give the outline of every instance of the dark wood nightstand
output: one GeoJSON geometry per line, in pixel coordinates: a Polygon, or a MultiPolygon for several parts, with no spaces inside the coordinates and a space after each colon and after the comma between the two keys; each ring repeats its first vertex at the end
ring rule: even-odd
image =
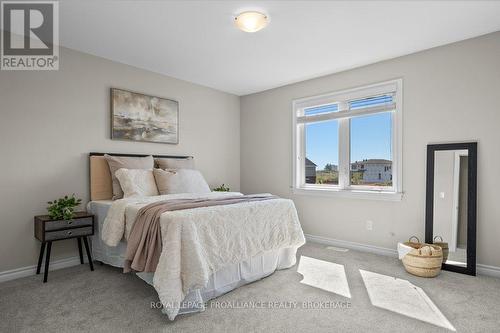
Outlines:
{"type": "Polygon", "coordinates": [[[54,241],[77,238],[80,260],[83,265],[82,238],[84,243],[91,271],[94,270],[92,259],[87,237],[94,234],[94,215],[83,212],[76,212],[74,218],[70,220],[52,220],[48,215],[39,216],[35,216],[34,221],[34,236],[41,242],[41,246],[36,274],[40,273],[41,266],[45,249],[47,246],[47,251],[45,260],[44,283],[47,282],[48,270],[49,266],[52,243],[54,241]]]}

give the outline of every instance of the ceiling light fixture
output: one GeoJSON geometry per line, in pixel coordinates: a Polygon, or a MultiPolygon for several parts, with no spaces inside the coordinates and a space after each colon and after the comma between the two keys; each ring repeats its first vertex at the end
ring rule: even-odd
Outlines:
{"type": "Polygon", "coordinates": [[[259,12],[253,11],[248,11],[241,13],[235,17],[235,25],[241,30],[247,32],[256,32],[260,30],[266,26],[268,22],[268,17],[264,14],[259,12]]]}

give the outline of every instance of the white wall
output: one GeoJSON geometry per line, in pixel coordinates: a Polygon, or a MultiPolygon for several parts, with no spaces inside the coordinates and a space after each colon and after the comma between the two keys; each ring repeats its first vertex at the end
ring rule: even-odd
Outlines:
{"type": "MultiPolygon", "coordinates": [[[[203,173],[211,186],[227,183],[233,190],[239,190],[240,170],[239,98],[233,95],[67,49],[61,49],[60,71],[0,72],[0,272],[7,270],[36,264],[40,244],[33,238],[33,215],[45,213],[46,202],[57,197],[74,193],[86,201],[88,197],[88,155],[89,151],[164,154],[194,155],[197,166],[203,173]],[[110,139],[110,113],[109,90],[111,86],[179,100],[180,106],[180,145],[114,141],[110,139]]],[[[53,260],[76,255],[76,241],[70,240],[54,243],[53,260]]]]}
{"type": "Polygon", "coordinates": [[[241,184],[243,192],[271,192],[295,200],[305,233],[390,248],[395,248],[397,242],[415,234],[423,239],[424,231],[426,144],[431,143],[478,140],[478,263],[500,266],[500,241],[500,207],[498,200],[499,180],[495,177],[500,160],[498,145],[500,141],[500,31],[492,34],[355,69],[243,97],[241,103],[241,184]],[[376,201],[299,195],[291,194],[292,111],[291,104],[293,99],[325,93],[387,80],[400,77],[404,79],[403,96],[403,181],[404,199],[399,202],[376,201]],[[373,231],[366,231],[366,220],[373,220],[373,231]]]}

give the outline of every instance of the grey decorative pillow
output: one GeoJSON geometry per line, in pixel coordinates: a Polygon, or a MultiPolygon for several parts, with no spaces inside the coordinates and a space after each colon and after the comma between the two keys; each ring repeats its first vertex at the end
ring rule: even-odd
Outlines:
{"type": "Polygon", "coordinates": [[[153,172],[157,187],[161,195],[183,193],[210,193],[211,191],[202,174],[198,170],[190,169],[182,169],[170,170],[154,169],[153,172]]]}
{"type": "Polygon", "coordinates": [[[108,164],[112,178],[113,192],[113,200],[119,199],[123,198],[123,192],[120,186],[119,180],[116,177],[115,173],[120,169],[141,169],[152,170],[154,167],[154,160],[152,156],[140,157],[133,157],[113,156],[106,154],[104,156],[108,164]]]}
{"type": "Polygon", "coordinates": [[[156,167],[164,170],[171,169],[195,169],[194,163],[194,159],[193,157],[190,157],[186,158],[157,158],[155,159],[156,167]]]}

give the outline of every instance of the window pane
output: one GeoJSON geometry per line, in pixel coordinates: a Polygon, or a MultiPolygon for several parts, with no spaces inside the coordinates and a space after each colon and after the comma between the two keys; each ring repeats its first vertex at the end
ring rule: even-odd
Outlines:
{"type": "Polygon", "coordinates": [[[381,96],[377,96],[365,98],[357,100],[350,101],[349,104],[351,110],[353,109],[357,109],[376,106],[393,103],[393,99],[392,95],[383,95],[381,96]]]}
{"type": "Polygon", "coordinates": [[[378,114],[360,117],[355,117],[350,120],[350,131],[351,141],[350,154],[351,158],[350,171],[350,179],[351,185],[392,186],[392,112],[387,112],[378,114]]]}
{"type": "Polygon", "coordinates": [[[305,171],[306,184],[323,184],[338,185],[338,120],[332,120],[324,122],[307,124],[305,126],[305,144],[306,148],[305,171]]]}
{"type": "Polygon", "coordinates": [[[309,116],[314,115],[327,113],[334,112],[338,112],[338,105],[336,104],[327,104],[329,105],[317,106],[304,109],[304,112],[305,116],[309,116]]]}

